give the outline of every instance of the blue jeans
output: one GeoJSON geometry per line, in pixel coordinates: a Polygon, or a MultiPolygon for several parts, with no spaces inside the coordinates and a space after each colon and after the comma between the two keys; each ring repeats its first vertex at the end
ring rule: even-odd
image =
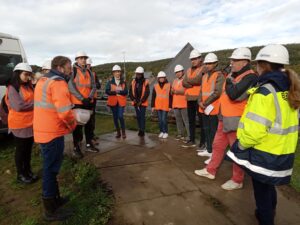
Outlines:
{"type": "Polygon", "coordinates": [[[136,114],[138,125],[139,130],[141,131],[145,131],[145,116],[146,108],[145,106],[141,106],[139,107],[135,107],[136,114]]]}
{"type": "Polygon", "coordinates": [[[157,111],[158,115],[159,124],[160,132],[167,133],[168,133],[168,121],[167,117],[168,113],[167,111],[159,110],[157,111]]]}
{"type": "Polygon", "coordinates": [[[121,126],[122,129],[125,129],[125,125],[124,118],[123,116],[125,107],[122,107],[118,105],[116,106],[111,106],[111,108],[113,115],[114,124],[116,129],[119,129],[120,127],[121,126]],[[119,120],[120,122],[120,126],[119,125],[119,120]]]}
{"type": "Polygon", "coordinates": [[[52,198],[57,196],[58,192],[58,185],[57,180],[56,178],[62,165],[64,148],[64,136],[56,138],[49,142],[44,144],[39,144],[41,145],[43,161],[43,176],[42,187],[43,197],[46,198],[52,198]]]}

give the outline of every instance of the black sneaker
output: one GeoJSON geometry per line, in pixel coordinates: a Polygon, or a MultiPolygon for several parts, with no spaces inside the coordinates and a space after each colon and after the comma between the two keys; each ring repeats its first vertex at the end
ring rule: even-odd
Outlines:
{"type": "Polygon", "coordinates": [[[182,146],[184,148],[191,148],[196,147],[196,146],[195,142],[189,140],[185,142],[182,146]]]}
{"type": "Polygon", "coordinates": [[[17,181],[20,183],[26,184],[30,184],[34,182],[33,181],[32,178],[29,177],[21,174],[17,176],[17,181]]]}
{"type": "Polygon", "coordinates": [[[27,172],[29,178],[30,177],[33,181],[34,182],[38,180],[40,178],[38,176],[34,174],[30,169],[28,173],[27,172]]]}
{"type": "Polygon", "coordinates": [[[86,151],[90,152],[95,153],[99,152],[99,149],[97,148],[91,143],[92,144],[86,144],[86,151]]]}

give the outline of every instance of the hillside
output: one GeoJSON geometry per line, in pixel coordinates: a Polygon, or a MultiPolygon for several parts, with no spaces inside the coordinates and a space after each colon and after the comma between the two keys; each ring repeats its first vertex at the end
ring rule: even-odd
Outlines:
{"type": "MultiPolygon", "coordinates": [[[[160,70],[164,70],[165,66],[173,59],[169,58],[155,61],[143,62],[126,62],[127,80],[133,76],[134,71],[137,66],[141,66],[145,68],[145,71],[151,71],[155,76],[160,70]]],[[[284,46],[288,48],[290,55],[290,68],[294,69],[300,75],[300,44],[289,44],[284,46]]],[[[117,64],[123,67],[123,62],[117,62],[115,63],[110,63],[98,65],[94,67],[95,71],[100,78],[105,80],[111,73],[111,69],[113,65],[117,64]]],[[[220,68],[224,68],[229,62],[228,57],[232,54],[233,49],[227,49],[223,50],[215,51],[219,59],[219,64],[220,68]]],[[[252,58],[254,58],[259,50],[263,46],[256,46],[250,48],[252,52],[252,58]]],[[[202,53],[203,57],[207,53],[202,53]]]]}

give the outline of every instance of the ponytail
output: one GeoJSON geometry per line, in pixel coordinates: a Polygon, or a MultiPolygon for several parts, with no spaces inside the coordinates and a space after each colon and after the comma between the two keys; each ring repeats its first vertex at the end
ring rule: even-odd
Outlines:
{"type": "Polygon", "coordinates": [[[299,109],[300,107],[300,80],[299,76],[294,70],[290,69],[284,69],[283,73],[284,72],[286,73],[290,83],[290,86],[288,96],[288,101],[290,106],[294,109],[299,109]]]}

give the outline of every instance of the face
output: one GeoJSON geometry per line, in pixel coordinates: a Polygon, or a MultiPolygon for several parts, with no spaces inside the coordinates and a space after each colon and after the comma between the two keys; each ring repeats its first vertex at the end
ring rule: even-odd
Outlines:
{"type": "Polygon", "coordinates": [[[181,78],[183,76],[184,72],[183,71],[179,71],[175,73],[176,77],[177,78],[181,78]]]}
{"type": "Polygon", "coordinates": [[[72,69],[71,62],[69,62],[62,67],[59,66],[58,69],[58,71],[66,75],[71,75],[72,69]]]}
{"type": "Polygon", "coordinates": [[[210,72],[210,71],[214,70],[217,65],[217,63],[206,63],[205,66],[206,70],[210,72]]]}
{"type": "Polygon", "coordinates": [[[262,67],[261,67],[259,62],[256,62],[256,66],[257,72],[259,76],[263,73],[263,71],[262,67]]]}
{"type": "Polygon", "coordinates": [[[32,73],[31,72],[23,71],[20,73],[20,80],[24,83],[26,83],[30,81],[31,79],[32,73]]]}
{"type": "Polygon", "coordinates": [[[161,83],[162,83],[166,80],[164,79],[166,78],[162,77],[157,80],[161,83]]]}
{"type": "Polygon", "coordinates": [[[76,61],[80,67],[81,65],[82,67],[86,65],[86,63],[87,57],[79,57],[76,59],[76,61]]]}
{"type": "Polygon", "coordinates": [[[121,75],[121,71],[113,71],[113,76],[118,79],[120,79],[121,75]]]}
{"type": "Polygon", "coordinates": [[[136,73],[136,77],[137,79],[141,79],[143,75],[144,74],[138,73],[136,73]]]}
{"type": "Polygon", "coordinates": [[[44,69],[41,71],[42,74],[46,74],[50,72],[50,70],[44,69]]]}
{"type": "Polygon", "coordinates": [[[232,72],[239,72],[242,68],[248,64],[248,61],[246,60],[241,60],[231,59],[231,68],[232,72]]]}
{"type": "Polygon", "coordinates": [[[191,61],[192,67],[196,67],[200,66],[202,61],[201,57],[197,57],[199,58],[195,58],[191,59],[191,61]]]}

